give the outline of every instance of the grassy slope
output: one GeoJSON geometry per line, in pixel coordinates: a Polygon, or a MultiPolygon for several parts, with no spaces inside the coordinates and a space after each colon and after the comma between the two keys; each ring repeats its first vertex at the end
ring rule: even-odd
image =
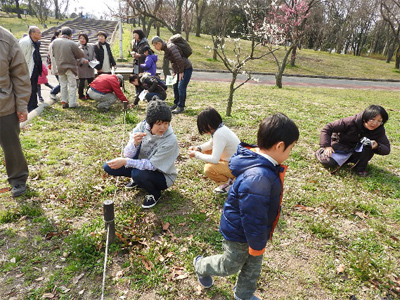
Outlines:
{"type": "MultiPolygon", "coordinates": [[[[232,118],[224,118],[225,123],[237,133],[241,140],[254,142],[258,123],[265,116],[277,111],[283,111],[298,124],[302,136],[288,161],[289,169],[286,177],[283,213],[273,243],[268,245],[258,290],[263,299],[345,299],[354,294],[359,299],[372,299],[377,295],[394,294],[400,274],[399,234],[400,224],[399,192],[400,180],[399,144],[400,134],[396,121],[400,116],[398,92],[321,89],[317,88],[290,88],[278,89],[256,85],[246,85],[237,92],[232,118]],[[351,175],[346,168],[333,177],[314,160],[313,151],[317,149],[319,131],[325,123],[360,111],[377,99],[389,111],[390,119],[386,126],[388,135],[393,146],[391,156],[375,156],[369,168],[372,176],[361,178],[351,175]],[[341,273],[336,270],[342,264],[345,270],[341,273]]],[[[17,200],[11,199],[8,193],[0,194],[0,294],[9,293],[24,299],[40,299],[44,293],[53,293],[62,299],[98,299],[100,295],[104,239],[102,216],[102,201],[114,198],[116,180],[103,175],[102,162],[119,155],[124,127],[119,105],[106,115],[97,113],[92,102],[84,102],[78,110],[62,110],[59,103],[48,109],[21,133],[21,139],[30,168],[30,194],[17,200]],[[51,232],[57,233],[51,240],[44,237],[51,232]]],[[[200,289],[193,274],[192,259],[197,254],[209,255],[221,252],[221,236],[217,230],[224,197],[213,194],[213,184],[202,176],[203,162],[187,159],[186,150],[189,145],[201,143],[208,137],[197,135],[194,125],[197,113],[210,104],[223,113],[228,85],[223,83],[191,82],[189,90],[188,110],[186,114],[175,116],[172,123],[180,144],[180,155],[177,161],[179,176],[174,186],[165,192],[161,201],[154,209],[143,211],[140,207],[144,194],[140,191],[124,191],[124,180],[119,180],[115,198],[116,224],[121,241],[111,247],[106,290],[108,299],[117,299],[121,296],[132,299],[230,299],[235,276],[215,279],[215,287],[206,291],[200,289]]],[[[129,113],[125,130],[129,130],[144,117],[144,107],[142,103],[140,109],[129,113]]],[[[4,167],[1,175],[5,181],[4,167]]]]}
{"type": "MultiPolygon", "coordinates": [[[[315,75],[364,78],[379,79],[393,79],[400,80],[400,71],[394,68],[394,62],[388,64],[383,60],[365,57],[358,57],[351,55],[344,55],[311,50],[307,49],[303,49],[298,52],[296,63],[296,67],[292,68],[288,66],[285,71],[285,74],[292,74],[315,75]]],[[[226,70],[223,64],[220,60],[215,61],[212,59],[213,55],[210,49],[212,42],[211,37],[207,35],[197,37],[191,33],[189,41],[193,49],[193,54],[190,58],[194,67],[199,69],[226,70]]],[[[248,70],[256,72],[263,72],[274,73],[278,70],[272,56],[268,56],[264,59],[248,63],[248,70]]],[[[132,25],[124,24],[124,56],[130,60],[129,55],[129,45],[131,38],[132,25]]],[[[171,35],[168,31],[161,29],[161,37],[166,41],[171,35]]],[[[119,57],[119,46],[117,42],[113,47],[113,54],[119,57]]],[[[282,59],[284,50],[277,51],[277,56],[282,59]]],[[[242,41],[242,46],[244,49],[250,44],[246,41],[242,41]]],[[[228,41],[227,52],[232,54],[231,47],[228,41]]],[[[149,39],[156,34],[152,31],[149,35],[149,39]]],[[[162,67],[162,60],[159,60],[158,67],[162,67]]],[[[162,57],[163,53],[157,53],[162,57]]],[[[257,53],[261,53],[259,48],[257,53]]],[[[231,55],[231,59],[235,58],[231,55]]]]}

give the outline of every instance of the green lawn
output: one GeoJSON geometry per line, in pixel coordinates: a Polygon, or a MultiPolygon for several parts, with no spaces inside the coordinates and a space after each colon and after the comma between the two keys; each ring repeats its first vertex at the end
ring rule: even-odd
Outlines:
{"type": "MultiPolygon", "coordinates": [[[[207,291],[200,288],[193,272],[192,261],[196,255],[211,255],[221,252],[221,236],[217,229],[225,197],[213,193],[214,185],[202,175],[203,163],[187,157],[187,147],[205,141],[207,137],[198,135],[195,123],[197,114],[207,106],[213,106],[223,115],[224,121],[243,141],[254,143],[259,122],[262,118],[278,111],[285,113],[299,125],[301,136],[288,161],[282,215],[272,243],[267,246],[258,292],[262,299],[348,299],[353,294],[358,299],[398,298],[400,289],[400,163],[399,132],[400,105],[397,92],[384,91],[286,87],[282,89],[248,84],[236,92],[232,117],[224,117],[228,84],[215,82],[191,82],[188,92],[187,112],[173,117],[172,124],[179,141],[180,154],[177,160],[179,175],[174,185],[164,193],[158,205],[148,211],[140,208],[145,193],[138,190],[124,190],[125,181],[105,176],[101,164],[119,155],[131,128],[145,116],[144,104],[128,113],[125,125],[120,103],[106,114],[98,114],[92,101],[80,102],[80,109],[63,110],[58,103],[47,109],[22,131],[21,140],[30,170],[28,194],[15,200],[6,192],[0,193],[0,294],[19,299],[40,299],[51,294],[58,299],[100,299],[105,241],[102,207],[103,200],[114,199],[117,240],[110,248],[106,282],[106,299],[232,299],[232,290],[236,277],[215,278],[215,286],[207,291]],[[364,179],[352,175],[346,167],[332,176],[316,162],[313,152],[318,148],[319,131],[328,122],[357,113],[372,103],[383,105],[389,113],[389,122],[385,125],[392,147],[391,155],[374,157],[367,170],[372,174],[364,179]]],[[[7,188],[5,170],[2,166],[0,188],[7,188]]]]}

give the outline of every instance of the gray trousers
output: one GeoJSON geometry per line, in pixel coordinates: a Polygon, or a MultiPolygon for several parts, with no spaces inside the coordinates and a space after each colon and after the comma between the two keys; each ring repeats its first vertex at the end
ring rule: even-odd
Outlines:
{"type": "Polygon", "coordinates": [[[22,150],[19,138],[20,128],[18,118],[16,113],[0,117],[0,144],[3,150],[6,165],[6,169],[8,177],[8,180],[11,186],[26,184],[27,179],[29,174],[28,169],[27,163],[22,150]]]}
{"type": "Polygon", "coordinates": [[[228,241],[224,239],[223,244],[224,253],[220,255],[216,255],[202,258],[197,261],[195,268],[196,273],[200,276],[226,276],[234,274],[240,271],[237,279],[235,293],[236,297],[244,300],[251,298],[256,290],[257,282],[261,272],[261,268],[263,259],[263,255],[257,256],[250,256],[249,251],[248,244],[228,241]]]}
{"type": "Polygon", "coordinates": [[[88,94],[91,99],[98,101],[97,109],[108,109],[116,102],[117,98],[117,96],[113,93],[101,94],[94,91],[90,88],[89,87],[88,94]]]}

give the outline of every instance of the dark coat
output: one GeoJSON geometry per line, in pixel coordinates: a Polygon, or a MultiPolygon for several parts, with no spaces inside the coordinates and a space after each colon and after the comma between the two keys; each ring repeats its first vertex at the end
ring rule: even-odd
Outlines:
{"type": "Polygon", "coordinates": [[[144,69],[140,65],[145,63],[146,56],[144,54],[144,50],[143,52],[144,47],[149,46],[147,38],[144,38],[139,41],[133,40],[132,43],[132,51],[136,52],[140,54],[140,58],[134,60],[133,64],[139,65],[139,73],[145,72],[144,71],[144,69]]]}
{"type": "MultiPolygon", "coordinates": [[[[99,44],[101,43],[97,42],[94,47],[96,59],[100,62],[95,68],[98,70],[101,70],[103,65],[104,59],[104,51],[102,45],[104,44],[99,44]]],[[[112,66],[116,66],[116,63],[113,56],[110,48],[110,44],[109,44],[106,42],[105,44],[108,54],[110,61],[110,65],[112,66]]]]}
{"type": "Polygon", "coordinates": [[[335,150],[350,152],[354,150],[362,138],[366,137],[377,142],[379,146],[373,151],[376,153],[382,155],[388,155],[390,152],[390,143],[386,135],[384,126],[382,125],[374,130],[368,130],[364,125],[362,119],[362,113],[341,119],[328,124],[322,129],[320,137],[320,147],[331,147],[335,150]]]}
{"type": "Polygon", "coordinates": [[[250,255],[261,255],[265,250],[266,243],[270,238],[279,217],[285,167],[280,165],[274,166],[272,162],[260,155],[239,145],[237,153],[233,155],[229,163],[229,167],[236,179],[229,192],[228,197],[224,205],[220,226],[220,231],[226,240],[248,244],[250,255]]]}
{"type": "Polygon", "coordinates": [[[163,43],[161,50],[164,51],[164,58],[168,59],[171,63],[172,68],[175,74],[179,74],[184,72],[185,68],[186,69],[192,68],[192,64],[188,58],[182,56],[178,48],[179,47],[172,43],[167,42],[169,43],[163,43]]]}
{"type": "Polygon", "coordinates": [[[146,77],[142,77],[141,81],[144,89],[148,90],[149,93],[156,93],[160,95],[161,97],[161,99],[166,99],[167,95],[165,90],[159,83],[157,79],[153,76],[144,76],[146,77]]]}

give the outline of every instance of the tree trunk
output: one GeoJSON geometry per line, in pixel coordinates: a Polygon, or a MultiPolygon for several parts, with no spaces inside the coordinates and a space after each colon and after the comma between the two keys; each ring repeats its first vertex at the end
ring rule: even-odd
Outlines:
{"type": "Polygon", "coordinates": [[[160,26],[158,23],[156,27],[157,31],[157,36],[160,36],[160,26]]]}
{"type": "Polygon", "coordinates": [[[290,54],[295,46],[293,44],[287,51],[285,55],[281,64],[280,66],[278,62],[278,71],[275,75],[276,79],[276,85],[278,88],[282,88],[282,79],[284,71],[285,70],[287,61],[290,54]]]}
{"type": "Polygon", "coordinates": [[[297,46],[294,46],[291,57],[290,65],[291,67],[295,67],[295,64],[297,52],[297,46]]]}
{"type": "Polygon", "coordinates": [[[33,14],[33,13],[32,10],[33,12],[32,5],[32,0],[28,0],[28,13],[31,17],[33,14]]]}
{"type": "Polygon", "coordinates": [[[55,11],[55,19],[60,19],[59,14],[59,5],[58,0],[54,0],[54,4],[55,8],[54,13],[55,11]]]}
{"type": "Polygon", "coordinates": [[[235,90],[234,87],[237,77],[238,73],[234,73],[236,72],[232,73],[232,77],[230,85],[230,89],[227,103],[226,116],[231,116],[232,109],[233,103],[233,98],[235,90]]]}
{"type": "Polygon", "coordinates": [[[19,0],[15,0],[17,15],[18,18],[21,19],[22,19],[19,5],[19,0]]]}
{"type": "Polygon", "coordinates": [[[395,61],[395,67],[396,69],[400,69],[400,45],[399,45],[396,50],[395,61]]]}
{"type": "Polygon", "coordinates": [[[177,33],[181,33],[182,29],[182,14],[183,4],[184,0],[178,0],[177,2],[176,15],[177,13],[176,26],[176,31],[177,33]]]}
{"type": "Polygon", "coordinates": [[[214,47],[213,56],[213,60],[217,60],[217,50],[216,50],[218,46],[218,42],[216,38],[214,41],[214,47]]]}

